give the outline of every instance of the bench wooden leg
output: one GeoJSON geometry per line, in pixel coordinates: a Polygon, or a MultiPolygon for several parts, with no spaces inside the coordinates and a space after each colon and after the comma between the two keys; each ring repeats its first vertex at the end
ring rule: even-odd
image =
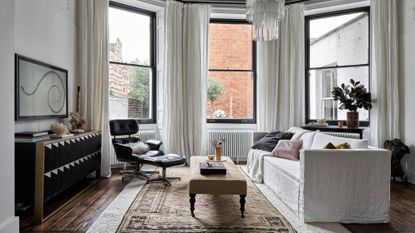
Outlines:
{"type": "Polygon", "coordinates": [[[195,198],[196,194],[190,194],[190,200],[189,198],[190,204],[190,209],[192,217],[195,217],[194,213],[195,207],[195,198]]]}
{"type": "Polygon", "coordinates": [[[240,204],[241,218],[242,218],[246,217],[244,216],[245,206],[245,201],[246,203],[245,199],[246,195],[240,195],[240,204]]]}

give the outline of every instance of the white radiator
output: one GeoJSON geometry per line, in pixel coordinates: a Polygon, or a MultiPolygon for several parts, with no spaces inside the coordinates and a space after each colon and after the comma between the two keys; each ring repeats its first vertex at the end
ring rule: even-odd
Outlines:
{"type": "Polygon", "coordinates": [[[238,163],[241,161],[246,161],[248,153],[250,149],[252,143],[253,131],[245,130],[208,130],[207,134],[208,134],[207,154],[214,154],[214,147],[210,144],[210,140],[217,139],[225,139],[222,149],[222,155],[230,157],[234,161],[238,163]]]}
{"type": "MultiPolygon", "coordinates": [[[[133,135],[132,136],[140,138],[140,140],[144,142],[151,139],[157,139],[156,131],[152,130],[147,130],[149,131],[139,131],[137,134],[133,135]]],[[[122,166],[125,164],[123,163],[118,161],[112,146],[111,149],[110,162],[111,166],[116,167],[122,166]]],[[[119,137],[129,137],[127,136],[116,136],[119,137]]]]}
{"type": "Polygon", "coordinates": [[[338,137],[343,137],[347,138],[360,139],[360,135],[357,133],[353,133],[337,132],[326,132],[320,131],[326,134],[338,137]]]}

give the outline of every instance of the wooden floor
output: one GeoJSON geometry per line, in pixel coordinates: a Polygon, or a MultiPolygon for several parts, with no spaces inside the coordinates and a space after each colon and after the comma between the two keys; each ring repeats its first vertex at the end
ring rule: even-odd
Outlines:
{"type": "MultiPolygon", "coordinates": [[[[86,232],[91,225],[122,190],[126,184],[121,182],[121,178],[119,174],[118,170],[114,170],[111,178],[104,178],[99,180],[87,190],[50,218],[42,225],[32,226],[32,217],[28,216],[24,216],[20,217],[21,232],[86,232]]],[[[415,185],[409,184],[404,185],[400,184],[392,184],[391,193],[391,222],[388,224],[375,224],[367,225],[351,224],[345,225],[350,231],[359,233],[400,232],[415,232],[415,185]]]]}

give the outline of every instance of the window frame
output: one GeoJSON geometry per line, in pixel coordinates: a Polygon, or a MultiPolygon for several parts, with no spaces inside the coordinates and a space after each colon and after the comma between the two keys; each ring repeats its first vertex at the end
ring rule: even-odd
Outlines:
{"type": "Polygon", "coordinates": [[[151,101],[151,118],[145,119],[137,119],[140,124],[153,124],[157,123],[157,48],[156,50],[157,35],[156,12],[146,10],[132,6],[124,4],[118,2],[110,1],[109,6],[110,7],[143,15],[150,17],[150,65],[141,65],[132,63],[128,63],[109,61],[109,64],[131,66],[145,68],[149,68],[152,74],[151,101]]]}
{"type": "MultiPolygon", "coordinates": [[[[212,123],[216,124],[217,123],[221,124],[225,123],[234,124],[256,124],[257,120],[257,81],[256,83],[257,77],[257,54],[256,41],[252,39],[252,65],[251,70],[224,69],[210,69],[208,65],[208,71],[219,72],[251,72],[253,81],[253,117],[249,119],[237,119],[239,118],[231,119],[217,119],[207,118],[207,123],[212,123]]],[[[243,19],[233,19],[215,18],[210,19],[210,24],[251,24],[247,20],[243,19]]]]}
{"type": "MultiPolygon", "coordinates": [[[[309,119],[310,108],[309,97],[310,93],[309,78],[309,72],[313,70],[335,69],[348,68],[364,67],[368,67],[368,85],[370,91],[371,85],[371,39],[370,16],[370,6],[366,7],[362,7],[344,10],[330,12],[312,15],[305,16],[305,20],[304,24],[305,32],[304,37],[305,35],[305,120],[306,124],[316,121],[318,119],[309,119]],[[352,65],[343,65],[327,66],[310,67],[310,43],[309,39],[310,27],[310,21],[314,20],[347,14],[357,13],[360,12],[366,12],[368,15],[368,59],[367,63],[358,64],[352,65]]],[[[370,126],[370,109],[369,112],[369,119],[366,121],[359,121],[359,125],[366,127],[370,126]]],[[[328,125],[337,125],[339,121],[346,121],[344,120],[327,120],[328,125]]]]}

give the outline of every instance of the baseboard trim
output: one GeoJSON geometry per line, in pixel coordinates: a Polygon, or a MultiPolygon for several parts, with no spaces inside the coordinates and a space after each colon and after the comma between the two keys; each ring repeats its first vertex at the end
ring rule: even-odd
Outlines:
{"type": "Polygon", "coordinates": [[[13,217],[2,223],[0,223],[0,233],[18,233],[19,231],[19,218],[17,217],[13,217]]]}
{"type": "Polygon", "coordinates": [[[408,182],[414,184],[415,184],[415,172],[410,171],[406,171],[406,174],[408,178],[408,182]]]}

